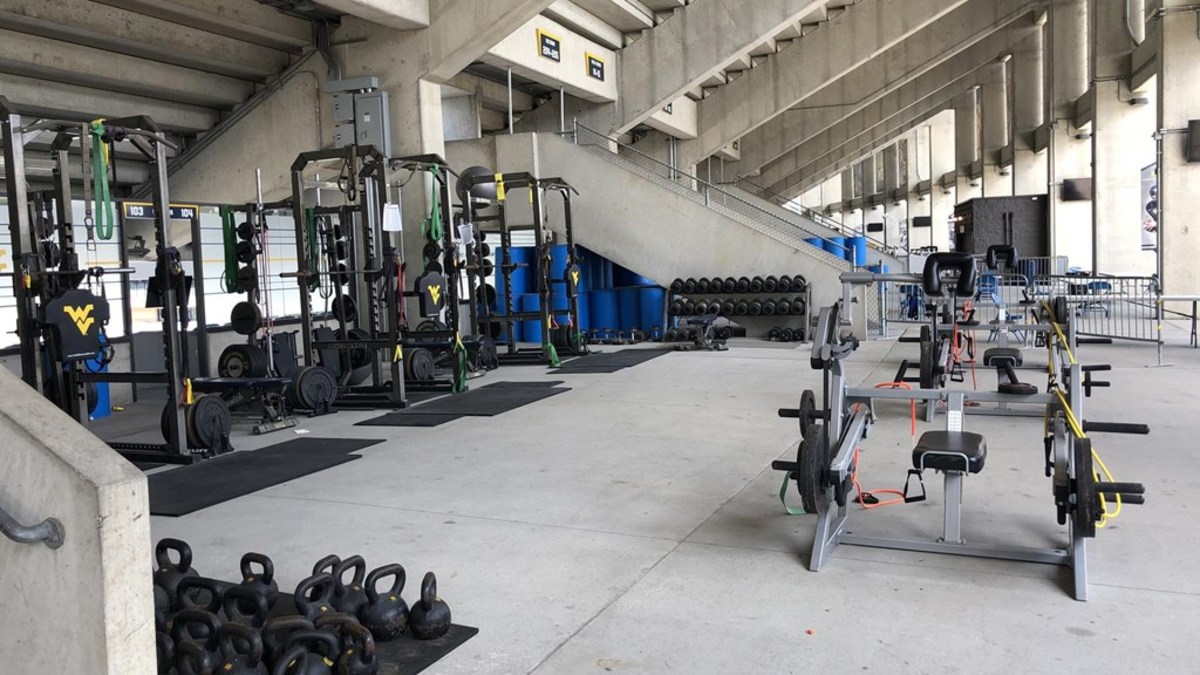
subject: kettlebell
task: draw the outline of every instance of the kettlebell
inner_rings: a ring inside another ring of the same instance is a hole
[[[248,586],[238,585],[227,589],[223,599],[222,606],[227,622],[237,624],[255,629],[261,629],[265,624],[269,610],[266,598]]]
[[[154,584],[163,588],[170,598],[177,598],[177,585],[181,579],[198,575],[197,571],[191,567],[192,551],[187,543],[177,539],[165,538],[158,542],[155,549],[157,568],[153,575]],[[177,552],[179,559],[176,563],[171,562],[169,551]]]
[[[375,651],[375,643],[371,632],[365,627],[359,624],[344,624],[342,628],[342,651],[336,662],[335,669],[336,675],[377,675],[379,668],[379,663]]]
[[[219,664],[217,660],[207,651],[201,643],[191,642],[185,642],[176,646],[176,668],[175,672],[179,675],[212,675]]]
[[[324,573],[312,576],[300,582],[295,590],[294,598],[298,613],[311,621],[319,616],[333,611],[333,604],[334,580],[331,575]]]
[[[179,580],[174,606],[180,610],[187,609],[202,609],[212,613],[217,614],[221,613],[224,593],[233,586],[225,582],[205,577],[191,576]]]
[[[184,609],[177,613],[174,619],[171,636],[175,644],[178,666],[183,673],[183,648],[188,645],[197,645],[207,656],[204,660],[196,662],[198,667],[207,664],[212,668],[220,657],[220,652],[217,638],[222,622],[216,614],[200,609]]]
[[[348,645],[345,641],[344,630],[345,626],[361,626],[361,624],[355,616],[342,612],[334,612],[317,618],[313,623],[315,629],[330,633],[339,638],[339,649],[343,649]]]
[[[333,604],[337,610],[357,617],[368,601],[363,585],[366,572],[366,565],[362,556],[355,555],[342,560],[334,569],[333,576],[335,584],[335,590]],[[345,572],[352,569],[354,573],[349,585],[344,582]]]
[[[297,646],[303,646],[310,654],[304,669],[295,672],[304,675],[332,675],[335,664],[335,659],[339,654],[338,640],[334,635],[320,631],[301,631],[291,634],[288,639],[288,651]]]
[[[368,628],[377,641],[391,641],[403,633],[408,623],[409,608],[401,596],[406,579],[405,569],[399,564],[391,564],[375,569],[368,574],[365,583],[368,604],[361,612],[361,623]],[[384,594],[378,593],[376,586],[379,580],[391,576],[395,579],[392,587]]]
[[[268,665],[275,666],[286,650],[287,638],[293,633],[306,630],[313,630],[314,624],[302,616],[289,615],[269,619],[264,626],[262,632],[262,639],[264,647],[264,656]]]
[[[341,560],[337,555],[333,555],[331,554],[317,561],[313,568],[312,574],[315,576],[324,573],[333,574],[334,570]]]
[[[319,658],[309,652],[305,646],[301,645],[286,651],[275,664],[270,675],[305,675],[308,671],[309,662]]]
[[[409,621],[413,636],[421,640],[431,640],[441,637],[447,633],[451,625],[451,614],[448,605],[437,596],[436,578],[433,572],[427,572],[423,579],[421,586],[421,598],[412,608]]]
[[[160,631],[169,631],[169,626],[171,606],[171,598],[167,591],[160,586],[154,585],[153,590],[155,613],[155,621],[156,629]]]
[[[274,579],[274,568],[273,561],[265,554],[249,552],[242,556],[240,563],[240,568],[243,578],[241,585],[249,588],[263,595],[266,599],[268,608],[273,607],[278,598],[278,586]],[[253,568],[255,562],[262,568],[259,573],[255,574]]]
[[[268,669],[263,660],[263,645],[257,630],[241,624],[225,624],[220,630],[218,639],[221,656],[223,660],[216,670],[224,675],[268,675]]]
[[[156,632],[156,654],[157,672],[160,675],[168,675],[174,671],[176,664],[175,644],[169,634],[160,630]]]

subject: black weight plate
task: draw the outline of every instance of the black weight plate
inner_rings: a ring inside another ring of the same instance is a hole
[[[269,366],[266,352],[256,344],[234,344],[226,347],[219,357],[217,369],[220,377],[247,378],[265,377]]]
[[[436,242],[427,241],[423,247],[422,252],[424,257],[429,260],[436,259],[441,255],[441,249]]]
[[[334,249],[335,259],[339,261],[344,261],[348,259],[349,250],[347,242],[344,240],[340,240],[335,243]]]
[[[354,370],[358,370],[363,368],[371,363],[371,358],[372,350],[364,346],[352,348],[349,352],[350,356],[350,368]],[[357,328],[350,328],[347,332],[348,339],[354,341],[367,341],[371,339],[369,332],[363,329]]]
[[[1069,310],[1069,306],[1066,298],[1060,297],[1056,297],[1052,302],[1051,309],[1053,316],[1053,321],[1060,324],[1065,324],[1068,322]]]
[[[344,294],[337,297],[332,301],[330,310],[334,317],[344,317],[348,320],[352,320],[356,318],[356,313],[357,307],[353,298],[348,295]]]
[[[243,222],[237,225],[236,230],[237,236],[244,241],[249,241],[255,236],[255,228],[250,222]]]
[[[85,385],[85,398],[88,414],[90,415],[94,414],[98,406],[99,400],[99,394],[96,383],[88,382]]]
[[[257,255],[257,250],[253,243],[249,241],[240,241],[236,243],[235,253],[235,257],[238,262],[246,264],[252,263]]]
[[[919,383],[921,389],[936,389],[936,352],[932,340],[921,340],[920,346]]]
[[[724,341],[729,340],[733,335],[733,328],[727,325],[719,327],[716,331],[716,335],[717,339]]]
[[[476,302],[481,305],[485,305],[490,307],[494,305],[497,298],[496,288],[490,284],[485,283],[476,288]]]
[[[162,436],[165,441],[170,441],[169,428],[169,416],[173,414],[176,407],[172,401],[167,401],[163,408],[160,417],[160,428]],[[186,410],[185,412],[185,421],[186,419]]]
[[[499,363],[498,354],[495,341],[491,338],[485,336],[481,338],[478,350],[479,358],[482,363],[484,368],[491,370],[499,367]]]
[[[492,252],[491,247],[488,243],[484,242],[479,244],[479,248],[478,250],[480,256],[486,258],[490,256]]]
[[[802,436],[806,438],[810,435],[814,427],[818,422],[812,416],[816,409],[815,394],[813,390],[809,389],[802,390],[799,405],[799,425]]]
[[[724,293],[731,293],[735,292],[737,284],[737,280],[731,277],[724,279],[721,283],[721,291]]]
[[[436,372],[436,366],[434,357],[431,351],[425,348],[411,348],[405,355],[405,368],[407,376],[414,381],[430,381],[434,379]]]
[[[481,266],[481,274],[485,277],[492,276],[495,270],[493,261],[488,260],[484,260]]]
[[[787,293],[792,291],[792,277],[785,275],[778,278],[776,285],[776,291],[783,293]]]
[[[795,476],[803,510],[808,513],[816,513],[823,493],[828,483],[828,473],[830,461],[830,453],[826,443],[826,432],[823,424],[815,424],[801,442],[798,449],[797,464],[799,468]]]
[[[435,272],[440,274],[443,270],[442,264],[436,260],[431,260],[426,263],[424,268],[426,272],[430,271]]]
[[[337,396],[337,383],[332,372],[322,366],[312,366],[299,371],[295,380],[296,390],[295,394],[299,407],[310,410],[322,409],[327,405],[331,405]]]
[[[493,320],[488,323],[487,329],[488,335],[494,340],[499,339],[500,335],[504,332],[504,323],[498,320]]]
[[[237,281],[239,286],[246,291],[252,291],[258,288],[258,273],[255,267],[251,265],[248,265],[239,269],[237,273]]]
[[[338,286],[344,286],[350,283],[350,275],[348,271],[348,266],[344,263],[338,263],[335,271],[331,274],[331,278],[334,284]]]
[[[418,323],[414,331],[418,332],[448,331],[448,326],[444,323],[435,319],[426,319]]]
[[[1075,532],[1086,538],[1096,537],[1096,524],[1101,518],[1101,504],[1094,473],[1092,451],[1090,439],[1084,438],[1077,438],[1073,440],[1076,499],[1074,518]]]
[[[248,336],[256,333],[262,322],[262,315],[257,305],[247,301],[243,301],[235,304],[231,312],[231,325],[234,331],[239,334]]]
[[[222,447],[223,439],[227,439],[232,429],[232,420],[228,404],[218,395],[205,395],[196,398],[188,408],[186,417],[189,446],[193,448],[216,450]]]

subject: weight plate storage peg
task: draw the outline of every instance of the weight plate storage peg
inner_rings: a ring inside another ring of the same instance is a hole
[[[424,257],[428,260],[437,259],[441,253],[441,249],[437,243],[431,241],[425,243],[422,250]]]

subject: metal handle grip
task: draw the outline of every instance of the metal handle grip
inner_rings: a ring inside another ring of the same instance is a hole
[[[1091,432],[1147,435],[1151,432],[1148,425],[1142,424],[1099,422],[1087,421],[1085,420],[1082,425],[1085,433]]]
[[[43,542],[50,548],[55,549],[61,547],[65,538],[65,531],[61,522],[54,518],[48,518],[33,526],[23,526],[4,510],[0,508],[0,531],[12,541],[29,544]]]

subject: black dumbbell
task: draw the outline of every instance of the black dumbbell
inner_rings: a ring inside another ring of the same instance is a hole
[[[673,316],[677,316],[682,314],[683,308],[683,302],[680,300],[673,300],[669,306],[668,311],[669,315]]]
[[[754,300],[749,303],[747,313],[750,316],[760,316],[763,312],[763,305],[762,301],[758,300]]]
[[[701,300],[696,303],[694,307],[694,314],[699,316],[700,315],[704,315],[708,313],[708,302]]]
[[[678,278],[671,282],[670,287],[670,291],[677,294],[682,292],[684,284],[684,280]]]
[[[778,327],[771,327],[768,331],[767,335],[767,339],[771,341],[776,341],[780,339],[781,335],[781,329]]]
[[[741,277],[736,280],[735,285],[735,292],[740,293],[747,293],[750,289],[751,280],[746,277]]]
[[[690,278],[684,281],[683,288],[683,293],[687,294],[691,294],[696,292],[696,281],[694,278]]]
[[[722,315],[727,316],[733,316],[736,309],[736,302],[731,298],[727,298],[722,303]]]
[[[776,314],[777,304],[774,300],[768,299],[762,302],[762,314],[766,316],[772,316]]]
[[[768,276],[764,278],[763,285],[763,292],[772,293],[776,292],[778,285],[778,279],[773,276]]]
[[[738,300],[735,304],[735,310],[731,315],[738,316],[743,316],[748,315],[749,311],[749,303],[744,300]]]
[[[709,280],[706,278],[701,278],[697,280],[695,288],[695,292],[699,294],[705,294],[709,292]]]
[[[801,315],[805,313],[806,307],[806,302],[804,298],[800,297],[794,297],[789,305],[790,313],[794,315]]]
[[[737,283],[736,279],[732,277],[728,277],[721,281],[721,292],[728,294],[735,292]]]
[[[684,300],[682,309],[681,314],[686,316],[690,316],[695,315],[695,303],[690,300]]]
[[[785,328],[780,329],[779,336],[779,340],[782,342],[789,342],[793,341],[793,333],[792,329],[784,327]]]
[[[750,281],[749,292],[754,293],[759,293],[763,292],[763,285],[764,281],[762,277],[758,276],[754,276]]]
[[[776,288],[777,291],[783,293],[787,293],[791,291],[792,287],[792,277],[785,275],[778,278]]]

